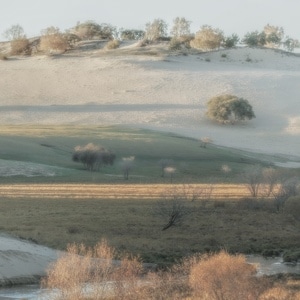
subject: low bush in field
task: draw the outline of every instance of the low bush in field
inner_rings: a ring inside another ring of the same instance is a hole
[[[13,55],[30,55],[31,53],[30,44],[28,39],[26,38],[19,38],[21,39],[16,39],[11,41],[11,49],[10,54]]]

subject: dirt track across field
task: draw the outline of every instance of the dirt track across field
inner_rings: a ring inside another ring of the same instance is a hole
[[[189,198],[202,199],[234,199],[249,196],[250,194],[246,186],[242,185],[226,184],[218,184],[214,185],[208,184],[193,184],[189,185],[175,184],[119,184],[115,185],[101,184],[21,184],[5,185],[0,185],[0,197],[5,198],[49,198],[66,199],[66,198],[75,199],[156,199],[174,195],[188,195]]]

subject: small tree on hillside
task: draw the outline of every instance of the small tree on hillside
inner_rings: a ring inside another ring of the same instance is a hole
[[[30,44],[28,39],[26,37],[23,27],[17,24],[13,25],[4,32],[4,37],[8,39],[10,41],[11,49],[10,53],[13,55],[31,54]]]
[[[300,48],[300,44],[299,40],[291,38],[292,37],[287,36],[283,42],[283,47],[287,49],[289,51],[294,51],[295,48]]]
[[[239,42],[239,38],[237,34],[231,34],[233,35],[224,38],[223,45],[224,48],[231,48],[235,47],[238,43]]]
[[[146,25],[145,32],[145,38],[148,40],[152,41],[156,41],[167,36],[167,27],[168,27],[165,21],[161,19],[156,19],[152,22],[148,22]]]
[[[274,48],[278,48],[281,44],[282,40],[284,36],[284,29],[281,27],[271,25],[267,24],[264,28],[263,31],[266,37],[266,45],[269,47]]]
[[[4,31],[3,36],[9,40],[9,41],[21,39],[26,38],[23,27],[18,24],[14,25],[11,26],[11,27]]]
[[[92,143],[90,143],[84,146],[76,146],[73,153],[72,158],[73,161],[82,163],[86,169],[90,171],[99,170],[101,166],[106,165],[113,165],[116,156],[115,155],[112,151],[108,150],[101,146],[97,146]]]
[[[190,42],[191,47],[204,50],[211,50],[215,49],[220,48],[224,39],[224,37],[223,32],[219,29],[206,25],[205,25],[201,27],[201,28],[196,34],[194,39]]]
[[[260,166],[251,166],[245,170],[241,176],[242,177],[244,181],[244,185],[246,186],[250,193],[252,197],[257,197],[259,192],[259,189],[263,181],[262,170]]]
[[[171,36],[178,39],[178,38],[183,37],[190,36],[191,32],[190,31],[190,24],[192,23],[183,17],[176,17],[173,21],[173,26],[171,30]]]
[[[207,104],[208,109],[206,115],[211,119],[224,124],[229,123],[233,123],[237,121],[244,120],[250,120],[255,117],[252,107],[247,100],[238,97],[230,94],[223,95],[217,96],[210,99]]]
[[[266,34],[263,32],[253,31],[255,32],[248,32],[244,37],[242,41],[245,44],[250,47],[264,46],[265,45],[267,41],[266,40]]]

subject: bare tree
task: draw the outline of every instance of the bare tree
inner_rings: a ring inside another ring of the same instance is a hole
[[[256,197],[258,196],[259,188],[262,182],[262,171],[260,166],[253,166],[249,168],[245,170],[245,171],[242,175],[243,180],[244,178],[244,185],[246,186],[250,193],[252,197]]]
[[[190,24],[192,23],[183,17],[176,17],[173,21],[173,26],[171,30],[171,35],[175,38],[185,37],[190,35]]]
[[[165,21],[161,19],[156,19],[152,22],[150,22],[146,24],[145,33],[145,37],[146,39],[151,41],[155,41],[159,39],[167,36],[167,27],[168,27]]]
[[[3,36],[9,40],[9,41],[22,39],[26,38],[23,27],[18,24],[14,25],[13,25],[9,28],[3,33]]]
[[[153,209],[154,214],[160,217],[167,222],[163,225],[162,230],[163,231],[173,226],[180,225],[184,221],[187,216],[191,215],[194,210],[189,204],[188,206],[188,200],[187,195],[184,190],[180,191],[175,188],[163,194],[163,200],[158,201],[155,205]]]
[[[135,157],[133,156],[129,156],[131,157],[124,157],[123,156],[121,165],[124,176],[124,179],[127,180],[129,179],[129,174],[132,169],[134,165],[134,163]]]
[[[268,197],[272,195],[277,184],[278,184],[279,180],[279,172],[273,168],[269,167],[271,168],[266,168],[262,170],[262,176],[264,187],[264,193],[266,197]]]

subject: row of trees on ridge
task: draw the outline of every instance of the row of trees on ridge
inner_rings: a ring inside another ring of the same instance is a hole
[[[39,50],[43,51],[56,50],[65,51],[80,40],[91,40],[95,39],[115,41],[128,40],[142,40],[142,45],[163,40],[169,41],[171,50],[181,49],[183,47],[190,48],[194,48],[206,51],[220,48],[221,47],[228,48],[235,47],[239,42],[248,46],[264,46],[274,48],[283,47],[292,52],[295,47],[299,47],[299,41],[288,36],[284,36],[284,28],[267,24],[262,31],[258,31],[248,32],[242,39],[236,34],[225,36],[222,30],[208,25],[203,25],[196,33],[192,33],[190,27],[191,22],[183,17],[178,17],[173,20],[173,24],[169,32],[168,25],[163,19],[156,19],[146,24],[144,30],[128,29],[122,28],[118,29],[114,26],[105,23],[99,24],[93,21],[88,21],[80,23],[63,33],[56,27],[50,27],[41,31]],[[23,28],[19,25],[13,25],[4,32],[4,37],[11,41],[12,55],[24,54],[30,54],[30,43],[24,32]],[[115,42],[110,48],[117,48],[120,44]]]

